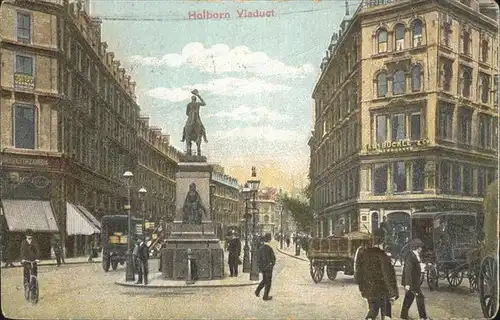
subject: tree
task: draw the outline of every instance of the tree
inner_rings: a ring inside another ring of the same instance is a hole
[[[285,210],[288,210],[291,214],[299,230],[306,230],[313,225],[313,215],[311,211],[308,203],[299,199],[288,197],[290,196],[286,195],[281,198],[281,200],[284,206]]]

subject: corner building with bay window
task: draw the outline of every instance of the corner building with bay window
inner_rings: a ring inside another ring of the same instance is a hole
[[[485,187],[497,178],[498,108],[498,18],[497,9],[482,1],[402,1],[385,2],[381,1],[364,1],[353,16],[346,16],[338,33],[334,33],[331,43],[321,65],[321,74],[313,93],[315,104],[315,126],[310,142],[310,174],[313,190],[312,205],[315,217],[315,236],[329,236],[339,224],[344,224],[346,232],[358,230],[364,232],[371,231],[378,227],[383,218],[392,214],[410,216],[413,212],[427,208],[467,210],[481,212]]]

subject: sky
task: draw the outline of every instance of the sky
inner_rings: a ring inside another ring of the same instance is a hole
[[[307,143],[313,129],[314,103],[311,95],[320,73],[319,67],[333,33],[337,31],[345,13],[345,0],[300,0],[295,1],[251,0],[211,0],[207,1],[173,0],[92,0],[91,15],[102,17],[102,41],[108,42],[108,51],[113,51],[137,85],[136,94],[143,114],[150,117],[150,124],[162,128],[171,138],[171,144],[183,151],[186,147],[180,140],[186,119],[185,110],[193,89],[197,89],[207,105],[201,108],[200,115],[207,132],[208,144],[202,144],[202,153],[211,162],[222,164],[227,172],[241,181],[249,178],[252,166],[256,166],[263,185],[290,189],[292,185],[301,186],[306,184],[309,164],[309,148]],[[223,13],[220,19],[190,19],[190,12],[207,17],[209,13]],[[359,0],[351,0],[348,5],[351,14],[356,10]],[[244,17],[246,13],[260,12],[267,17]]]

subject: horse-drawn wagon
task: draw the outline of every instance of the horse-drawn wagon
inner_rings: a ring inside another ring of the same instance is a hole
[[[354,263],[359,250],[363,248],[372,246],[373,242],[373,238],[370,234],[359,232],[353,232],[340,236],[330,236],[326,238],[311,238],[306,253],[310,263],[310,275],[315,283],[319,283],[323,278],[326,266],[326,271],[327,275],[330,280],[335,280],[338,272],[341,271],[346,275],[355,275],[355,268]]]

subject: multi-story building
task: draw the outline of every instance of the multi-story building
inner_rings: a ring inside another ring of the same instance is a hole
[[[398,1],[364,1],[352,17],[347,15],[338,33],[334,33],[329,49],[321,65],[322,72],[314,90],[315,110],[315,122],[313,134],[309,142],[311,153],[310,173],[314,191],[312,204],[316,220],[315,235],[324,236],[332,233],[336,224],[344,222],[347,231],[366,231],[377,227],[382,217],[395,213],[406,215],[425,208],[458,209],[480,211],[485,187],[497,177],[498,110],[497,106],[498,70],[498,13],[475,0],[416,1],[402,0]]]
[[[214,187],[211,197],[212,201],[212,220],[217,224],[217,236],[222,239],[227,234],[228,228],[233,228],[238,229],[241,225],[240,219],[242,218],[241,212],[240,187],[237,180],[233,177],[224,173],[224,168],[214,163],[211,178],[211,183]]]
[[[92,216],[98,219],[105,214],[123,213],[123,206],[127,200],[127,193],[122,176],[126,170],[134,173],[131,197],[132,212],[137,213],[138,194],[135,190],[137,185],[139,144],[138,133],[140,108],[136,102],[135,85],[101,39],[100,21],[88,16],[79,3],[70,3],[66,0],[36,1],[4,1],[0,9],[0,32],[1,36],[0,59],[1,72],[0,119],[1,184],[2,213],[5,218],[6,226],[12,241],[16,241],[28,227],[41,234],[37,237],[46,256],[50,251],[49,233],[61,232],[68,248],[74,254],[81,254],[89,237],[81,238],[97,230],[94,226],[85,224]],[[168,194],[161,189],[160,194]]]
[[[137,184],[147,190],[144,201],[147,218],[151,221],[158,221],[160,217],[165,218],[167,222],[172,221],[175,216],[175,209],[176,186],[175,177],[178,167],[177,165],[182,155],[180,151],[170,145],[169,135],[163,134],[161,128],[149,126],[149,117],[140,117],[138,127],[139,149],[140,151],[138,163],[138,177]]]

